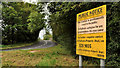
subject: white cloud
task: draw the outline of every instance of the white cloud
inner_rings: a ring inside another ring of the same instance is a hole
[[[23,0],[24,2],[33,3],[33,2],[37,3],[37,0]]]

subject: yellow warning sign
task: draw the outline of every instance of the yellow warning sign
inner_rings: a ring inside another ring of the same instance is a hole
[[[98,7],[84,12],[77,14],[76,33],[77,31],[76,35],[76,54],[87,56],[99,58],[104,59],[106,59],[106,5],[105,5]]]

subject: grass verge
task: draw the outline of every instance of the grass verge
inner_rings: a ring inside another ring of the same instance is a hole
[[[70,50],[69,52],[65,47],[61,45],[58,45],[56,46],[48,48],[40,49],[23,50],[9,51],[5,51],[3,52],[1,58],[2,56],[2,65],[5,66],[34,66],[39,68],[39,66],[78,66],[79,64],[79,63],[78,59],[75,59],[73,55],[72,57]],[[85,62],[82,63],[85,65],[94,65],[92,64],[88,64]]]

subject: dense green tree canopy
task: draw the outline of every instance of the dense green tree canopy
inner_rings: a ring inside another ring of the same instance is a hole
[[[8,44],[20,42],[29,42],[34,41],[38,38],[39,32],[44,26],[45,24],[44,25],[45,19],[44,20],[45,14],[39,12],[42,12],[42,8],[40,4],[40,3],[36,5],[34,4],[27,3],[21,2],[11,2],[5,3],[4,1],[3,5],[2,14],[3,18],[2,16],[3,21],[2,26],[2,33],[3,37],[2,35],[3,44]]]

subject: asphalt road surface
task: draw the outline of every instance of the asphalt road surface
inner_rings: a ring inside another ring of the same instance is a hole
[[[18,50],[25,50],[34,49],[45,48],[52,47],[56,45],[57,44],[49,40],[42,40],[32,45],[23,47],[13,48],[0,50],[1,51],[5,51]]]

